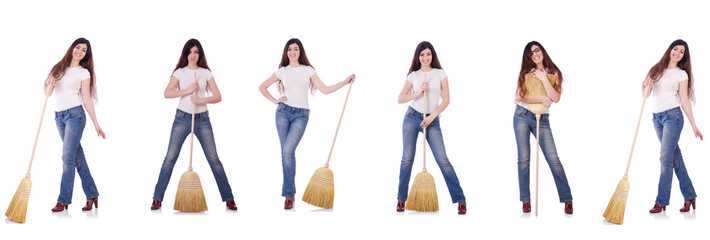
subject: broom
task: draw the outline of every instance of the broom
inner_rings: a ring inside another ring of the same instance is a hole
[[[207,211],[207,207],[205,198],[198,174],[192,170],[193,143],[194,139],[194,126],[196,106],[193,102],[193,109],[191,127],[190,159],[188,171],[182,174],[179,184],[174,206],[174,210],[182,212],[198,212]],[[197,82],[197,73],[196,70],[194,74],[195,82]]]
[[[22,180],[14,196],[11,201],[5,214],[12,221],[20,223],[24,223],[26,215],[27,207],[32,184],[30,178],[30,172],[32,165],[39,136],[40,130],[42,124],[47,103],[49,96],[46,96],[44,102],[41,116],[40,121],[36,135],[30,160],[29,166],[27,172],[25,176]]]
[[[423,128],[423,170],[415,176],[414,182],[410,191],[408,200],[406,202],[405,209],[409,210],[427,212],[434,212],[439,210],[438,203],[438,197],[433,176],[426,171],[426,128]],[[427,92],[424,92],[425,110],[422,118],[426,118],[427,106]],[[424,82],[427,82],[426,73],[424,76]]]
[[[538,103],[532,103],[528,105],[529,110],[534,113],[536,118],[536,163],[535,198],[535,216],[538,216],[538,207],[539,173],[539,122],[542,114],[547,112],[548,108],[544,104]],[[542,80],[534,80],[534,74],[528,73],[525,83],[526,88],[528,91],[528,95],[542,97],[547,97],[547,94],[541,81]],[[548,79],[550,80],[551,84],[555,85],[556,77],[551,74],[547,74]]]
[[[642,103],[641,110],[639,116],[637,125],[632,143],[631,150],[628,161],[625,173],[622,180],[620,180],[614,193],[611,198],[605,211],[603,215],[606,220],[612,223],[618,224],[622,224],[625,212],[625,208],[627,200],[629,189],[628,174],[632,157],[639,128],[641,121],[646,98],[644,98]]]
[[[352,82],[349,87],[337,127],[336,131],[325,166],[317,169],[313,175],[304,192],[302,200],[307,203],[319,207],[329,209],[333,207],[334,195],[334,178],[333,173],[329,168],[329,164],[334,146],[342,120],[352,86]]]

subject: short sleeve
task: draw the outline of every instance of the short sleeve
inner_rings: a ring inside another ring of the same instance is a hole
[[[280,67],[280,68],[276,70],[274,74],[276,75],[279,80],[283,80],[283,77],[282,76],[285,69],[283,68],[285,67]]]
[[[208,81],[213,78],[213,76],[210,70],[209,69],[205,69],[201,72],[203,72],[202,75],[203,73],[206,77],[205,78],[206,81]]]
[[[86,79],[89,79],[91,77],[90,73],[87,69],[83,68],[80,74],[80,80],[82,81]]]
[[[310,66],[308,66],[308,73],[307,71],[309,79],[312,77],[313,77],[313,76],[316,72],[314,68]]]
[[[412,72],[407,75],[407,80],[410,84],[414,85],[415,72]]]
[[[173,72],[172,76],[178,78],[179,80],[181,76],[180,75],[180,70],[182,69],[177,69]]]
[[[442,82],[443,80],[443,79],[447,78],[447,76],[444,70],[443,69],[439,69],[440,70],[441,78]]]
[[[688,80],[689,80],[689,77],[686,71],[685,70],[681,70],[679,74],[678,75],[678,83]]]

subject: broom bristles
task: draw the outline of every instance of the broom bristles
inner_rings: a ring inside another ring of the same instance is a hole
[[[333,172],[329,168],[325,167],[321,167],[316,170],[306,188],[303,196],[302,200],[307,203],[319,207],[329,209],[333,207],[334,195],[334,181]]]
[[[416,175],[414,182],[410,191],[409,196],[406,202],[405,209],[410,210],[424,212],[434,212],[439,210],[438,201],[438,196],[437,194],[433,176],[426,172],[421,172]]]
[[[527,95],[532,96],[547,97],[547,93],[541,81],[536,79],[534,73],[529,73],[525,75],[525,86],[527,91]],[[542,114],[547,112],[548,108],[544,104],[538,103],[531,103],[527,106],[533,113],[538,114]],[[556,80],[555,76],[551,74],[547,74],[548,79],[553,86],[554,86]]]
[[[181,176],[180,180],[174,206],[174,210],[182,212],[197,212],[208,211],[205,198],[198,174],[193,171],[187,171]]]
[[[616,189],[603,215],[606,220],[612,223],[618,224],[622,224],[624,219],[625,209],[626,204],[629,190],[629,183],[626,176],[621,180],[620,180]]]
[[[20,183],[16,192],[5,214],[9,219],[15,222],[21,223],[25,222],[26,213],[32,184],[30,179],[27,175]]]

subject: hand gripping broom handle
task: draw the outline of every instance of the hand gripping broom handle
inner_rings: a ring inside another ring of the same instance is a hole
[[[45,100],[44,101],[43,107],[39,124],[36,135],[30,160],[29,166],[27,171],[26,176],[27,177],[29,178],[30,174],[30,171],[32,166],[36,148],[38,142],[40,131],[42,124],[46,108],[47,103],[49,96],[46,96]]]
[[[628,178],[628,174],[632,157],[634,150],[635,144],[637,137],[639,128],[641,121],[644,108],[646,99],[645,97],[642,102],[641,110],[640,111],[638,120],[634,136],[628,161],[626,169],[624,176],[625,179]]]
[[[426,172],[426,127],[424,127],[423,130],[423,172]],[[424,100],[425,104],[424,105],[424,109],[423,120],[426,119],[426,114],[428,110],[427,111],[428,103],[428,97],[427,92],[424,92]],[[424,78],[424,82],[427,83],[427,77],[425,73]]]
[[[192,164],[193,152],[194,132],[195,113],[196,109],[196,105],[197,104],[193,103],[193,107],[191,125],[191,134],[190,153],[190,161],[188,171],[192,171]],[[197,71],[195,71],[194,76],[195,82],[197,82]],[[194,95],[196,94],[196,90],[193,94]]]
[[[330,149],[327,161],[324,167],[328,168],[329,167],[329,163],[334,147],[337,137],[342,120],[347,103],[349,98],[350,92],[352,88],[352,83],[350,83],[343,107],[341,113],[339,121],[337,126],[335,135]]]

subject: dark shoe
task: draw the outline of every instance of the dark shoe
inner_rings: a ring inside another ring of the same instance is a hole
[[[237,210],[237,207],[233,199],[226,201],[226,205],[229,210]]]
[[[567,214],[572,214],[573,212],[573,208],[572,201],[568,201],[570,202],[565,202],[564,212]]]
[[[81,209],[84,211],[88,211],[92,210],[92,205],[94,205],[97,209],[98,207],[98,197],[94,197],[96,198],[88,199],[86,203],[86,205]]]
[[[458,203],[458,214],[464,215],[465,213],[466,215],[466,205],[465,201],[463,201]]]
[[[522,208],[524,213],[528,213],[531,212],[531,206],[530,202],[523,202]]]
[[[68,209],[68,204],[64,204],[59,202],[58,201],[55,207],[51,209],[53,213],[54,212],[60,212],[66,210],[64,209]]]
[[[161,201],[155,200],[153,200],[151,206],[151,210],[157,210],[161,208]]]
[[[398,201],[397,204],[396,211],[399,212],[403,212],[405,209],[405,202],[401,201]]]
[[[694,210],[695,208],[695,198],[691,199],[684,202],[684,207],[680,209],[680,212],[686,212],[690,211],[690,209],[691,205]]]
[[[666,208],[666,206],[660,205],[656,203],[657,204],[654,204],[653,208],[648,211],[651,213],[658,213],[665,210]]]
[[[284,209],[292,209],[293,207],[294,202],[293,201],[295,200],[288,198],[286,198],[284,205]]]

